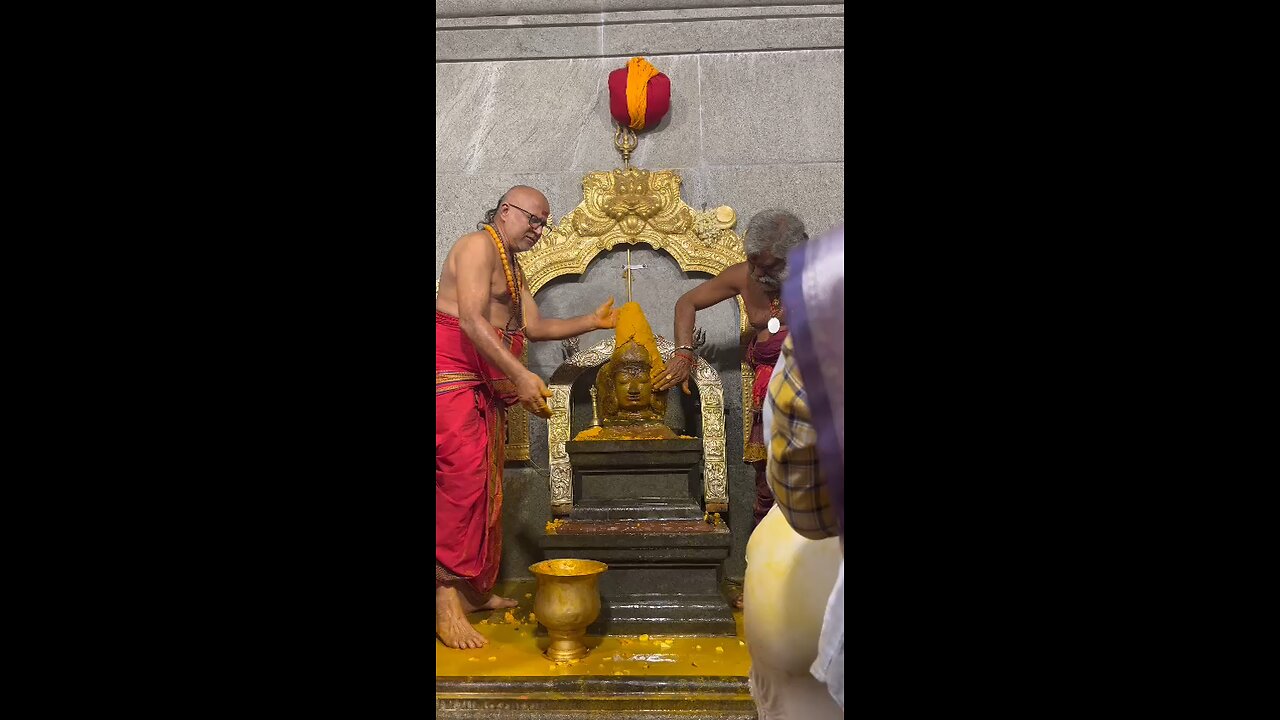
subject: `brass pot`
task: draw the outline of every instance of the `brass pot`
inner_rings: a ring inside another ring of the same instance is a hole
[[[545,654],[551,661],[575,660],[586,656],[589,650],[582,641],[587,626],[597,619],[600,609],[599,576],[609,567],[604,563],[592,560],[570,559],[556,559],[536,563],[529,568],[537,579],[537,588],[533,607],[538,621],[547,629],[551,642]]]

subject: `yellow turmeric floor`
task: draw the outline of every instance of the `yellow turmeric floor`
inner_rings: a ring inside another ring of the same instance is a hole
[[[541,654],[550,642],[546,636],[535,636],[536,619],[531,619],[535,581],[500,582],[494,591],[501,596],[517,599],[520,606],[511,610],[475,613],[468,617],[474,627],[490,641],[485,647],[473,650],[450,649],[436,637],[436,671],[438,676],[571,676],[577,675],[692,676],[720,675],[746,676],[751,665],[743,631],[741,610],[734,610],[737,627],[737,637],[665,637],[658,635],[586,637],[585,643],[591,651],[584,659],[567,663],[554,663]]]

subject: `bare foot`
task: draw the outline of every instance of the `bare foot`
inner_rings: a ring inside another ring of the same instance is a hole
[[[490,595],[485,602],[481,604],[480,608],[489,610],[509,608],[513,608],[518,606],[518,601],[513,599],[502,597],[495,595]]]
[[[455,588],[445,585],[436,590],[436,631],[441,640],[448,648],[473,649],[483,647],[489,641],[474,629],[466,619],[459,593]]]
[[[485,610],[492,610],[518,607],[518,601],[498,596],[491,593],[482,597],[470,586],[463,584],[458,587],[460,600],[464,613],[470,613]]]

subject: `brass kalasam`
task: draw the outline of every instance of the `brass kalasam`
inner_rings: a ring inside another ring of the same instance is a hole
[[[534,612],[539,623],[546,627],[551,641],[545,653],[548,659],[559,662],[581,659],[590,652],[583,642],[587,626],[596,620],[600,611],[599,576],[609,568],[604,562],[579,559],[556,559],[536,563],[529,568],[538,581],[534,602]]]

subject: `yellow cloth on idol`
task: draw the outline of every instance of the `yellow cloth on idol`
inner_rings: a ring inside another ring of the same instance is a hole
[[[630,127],[634,130],[643,130],[645,126],[645,114],[647,107],[647,87],[650,80],[655,76],[661,73],[642,57],[634,57],[628,62],[627,83],[627,105],[631,120]]]
[[[666,368],[663,362],[656,343],[655,337],[640,305],[633,301],[621,306],[615,332],[615,348],[620,348],[631,340],[647,350],[652,364],[652,375],[655,376]]]

